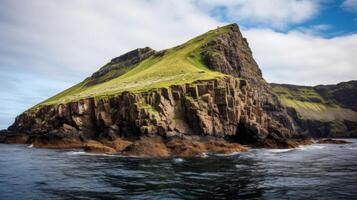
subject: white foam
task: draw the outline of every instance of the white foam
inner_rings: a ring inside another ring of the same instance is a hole
[[[72,152],[67,152],[68,155],[79,155],[94,156],[101,156],[116,157],[122,157],[119,155],[115,155],[100,153],[90,153],[82,151],[70,151]]]
[[[67,152],[68,155],[85,155],[86,153],[87,152],[79,151],[70,151],[72,152]]]
[[[184,162],[184,159],[180,158],[175,158],[172,160],[176,163],[180,163]]]
[[[246,165],[240,164],[236,164],[235,167],[238,168],[246,168],[248,166]]]
[[[270,149],[266,151],[269,151],[267,152],[276,153],[281,153],[293,151],[295,149]]]
[[[26,147],[28,148],[33,148],[34,146],[35,145],[31,144]]]
[[[232,152],[234,153],[224,154],[215,154],[213,155],[223,157],[230,156],[234,156],[239,154],[242,152]]]
[[[308,150],[321,149],[325,148],[325,146],[319,145],[299,145],[301,146],[297,147],[297,149],[302,150]]]

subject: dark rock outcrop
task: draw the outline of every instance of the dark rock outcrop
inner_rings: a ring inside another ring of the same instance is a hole
[[[291,131],[295,131],[292,119],[288,115],[286,110],[279,100],[276,94],[272,90],[269,84],[263,79],[261,71],[254,59],[250,48],[246,38],[243,37],[237,25],[232,25],[230,31],[215,38],[204,46],[201,53],[204,61],[208,67],[216,71],[217,71],[247,80],[251,88],[256,100],[262,104],[263,111],[267,114],[272,121],[276,121]],[[283,134],[282,137],[286,137]]]
[[[344,140],[337,140],[329,138],[325,138],[327,139],[322,139],[317,142],[319,144],[349,144],[352,143]]]
[[[278,137],[289,137],[294,133],[278,122],[271,119],[263,109],[263,102],[255,96],[245,80],[239,80],[235,78],[225,77],[226,78],[207,81],[199,81],[191,84],[174,86],[136,94],[126,92],[116,96],[98,99],[85,99],[78,102],[73,102],[52,106],[45,106],[26,112],[19,116],[9,130],[25,132],[31,135],[38,135],[53,134],[57,131],[71,135],[87,138],[105,137],[109,138],[151,135],[159,135],[165,137],[191,135],[206,135],[220,137],[233,137],[242,142],[248,143],[265,139],[269,133],[274,134]]]
[[[125,73],[127,69],[127,68],[132,67],[136,64],[137,64],[156,53],[157,52],[149,47],[144,47],[146,48],[139,48],[124,54],[111,60],[111,61],[96,72],[87,80],[89,80],[88,85],[92,85],[108,81],[121,75]]]

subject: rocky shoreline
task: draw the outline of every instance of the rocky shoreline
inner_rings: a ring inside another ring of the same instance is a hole
[[[146,157],[203,157],[206,153],[219,154],[228,154],[244,152],[248,151],[251,148],[263,148],[278,149],[295,148],[301,145],[322,144],[349,144],[350,142],[342,140],[338,140],[329,138],[315,139],[309,137],[292,139],[276,140],[268,139],[263,142],[259,142],[249,145],[242,145],[234,141],[221,138],[196,136],[183,138],[175,136],[168,138],[164,138],[160,136],[156,136],[136,138],[119,138],[112,140],[105,139],[97,140],[90,139],[84,140],[78,137],[66,137],[62,139],[55,138],[33,137],[32,138],[25,134],[10,134],[3,132],[0,136],[0,143],[11,144],[25,144],[35,148],[64,149],[82,149],[87,152],[102,154],[116,154],[125,156]]]

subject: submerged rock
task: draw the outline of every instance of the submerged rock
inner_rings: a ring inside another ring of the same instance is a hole
[[[171,139],[173,140],[168,141],[167,146],[170,150],[172,154],[179,157],[202,157],[206,151],[206,149],[205,145],[201,142],[197,140],[185,140],[177,138]]]
[[[301,139],[280,139],[282,140],[267,139],[261,142],[256,143],[254,146],[256,147],[263,148],[282,149],[295,148],[299,146],[300,145],[309,145],[314,144],[314,140],[311,138],[303,138]]]
[[[115,149],[105,145],[97,141],[90,140],[92,141],[88,141],[83,145],[83,149],[87,152],[94,153],[98,153],[113,154],[117,152]]]
[[[148,157],[167,157],[171,154],[170,153],[163,140],[159,137],[145,137],[141,139],[134,142],[125,148],[122,152],[123,155],[127,156]]]
[[[316,143],[321,144],[348,144],[352,143],[344,140],[340,140],[327,138],[326,139],[322,139],[318,140],[318,142]]]

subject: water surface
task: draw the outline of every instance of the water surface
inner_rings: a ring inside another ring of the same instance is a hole
[[[128,158],[124,157],[87,154],[78,150],[55,150],[28,148],[22,145],[10,145],[0,144],[0,199],[160,199],[228,199],[357,199],[357,140],[353,138],[353,144],[343,145],[318,145],[305,146],[295,149],[276,150],[260,149],[254,149],[246,153],[228,156],[209,155],[205,158],[196,158],[184,159],[180,158],[158,159]]]

